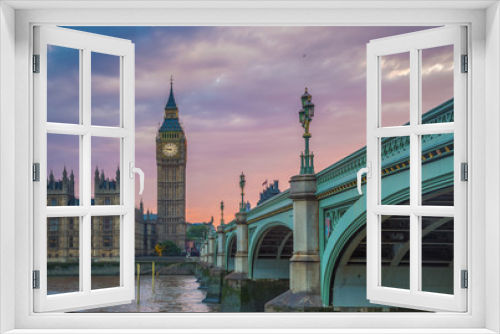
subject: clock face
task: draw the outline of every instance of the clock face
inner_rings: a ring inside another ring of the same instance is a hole
[[[174,156],[177,154],[178,150],[178,145],[177,145],[173,143],[168,143],[163,146],[163,152],[165,156],[170,157]]]

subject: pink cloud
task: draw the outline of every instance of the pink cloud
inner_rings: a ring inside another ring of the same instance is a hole
[[[247,176],[246,198],[255,206],[264,180],[279,180],[281,190],[287,189],[290,177],[299,172],[299,156],[304,147],[302,136],[303,130],[298,120],[300,97],[307,85],[316,106],[316,116],[311,125],[312,134],[311,147],[315,155],[316,173],[365,145],[366,139],[366,45],[370,40],[430,28],[423,27],[154,27],[133,41],[136,45],[136,165],[144,170],[146,177],[145,193],[142,197],[146,207],[156,213],[156,180],[155,137],[159,122],[163,121],[163,109],[167,98],[170,75],[174,75],[174,91],[188,143],[187,186],[187,220],[192,222],[209,220],[212,215],[217,223],[220,218],[220,200],[226,203],[225,217],[228,222],[238,209],[239,195],[238,176],[243,170]],[[384,86],[390,94],[386,99],[388,112],[398,125],[407,121],[400,111],[408,106],[401,80],[407,80],[407,74],[400,63],[392,72],[393,78]],[[451,97],[448,89],[441,89],[449,80],[449,65],[441,67],[426,67],[426,75],[433,77],[426,84],[425,109],[436,105]],[[450,60],[440,52],[429,52],[429,62],[449,64]],[[111,96],[105,92],[115,84],[110,75],[102,81],[102,102]],[[115,166],[111,165],[105,175],[114,175]]]

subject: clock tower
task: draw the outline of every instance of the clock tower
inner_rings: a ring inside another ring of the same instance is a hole
[[[174,98],[173,89],[173,83],[171,79],[170,94],[164,110],[164,117],[163,122],[158,131],[156,139],[157,183],[157,209],[158,217],[156,230],[158,243],[168,240],[174,242],[183,252],[185,249],[186,227],[185,217],[186,207],[186,173],[187,151],[187,140],[181,124],[179,120],[178,109]]]

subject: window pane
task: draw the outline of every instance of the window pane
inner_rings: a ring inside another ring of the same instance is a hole
[[[52,122],[78,124],[80,111],[80,96],[79,92],[80,88],[79,80],[80,66],[80,50],[58,46],[48,45],[47,50],[47,121]]]
[[[47,134],[47,206],[71,206],[80,205],[79,200],[79,136],[71,135],[51,134]]]
[[[409,277],[410,271],[410,220],[408,216],[382,216],[381,229],[381,285],[385,287],[389,287],[405,289],[409,289],[410,281]]]
[[[91,256],[92,260],[91,271],[91,290],[120,286],[120,216],[96,216],[91,218],[91,232],[92,236],[91,247]]]
[[[438,123],[453,122],[454,118],[452,97],[454,97],[454,78],[453,45],[445,46],[421,50],[421,72],[422,100],[421,104],[423,123]]]
[[[409,204],[410,174],[410,163],[409,159],[410,141],[410,137],[406,136],[399,137],[381,138],[381,145],[381,204],[384,205],[405,205]]]
[[[381,78],[381,126],[383,127],[407,125],[410,119],[410,62],[410,52],[384,56],[380,56]]]
[[[120,138],[92,137],[91,144],[91,154],[92,166],[95,168],[93,173],[92,190],[93,199],[92,200],[92,205],[120,205]]]
[[[120,57],[94,52],[92,52],[91,59],[92,74],[91,85],[92,102],[91,121],[91,125],[108,126],[120,126]]]
[[[81,291],[79,277],[80,272],[79,249],[79,223],[80,221],[78,217],[58,217],[47,219],[47,295]]]
[[[422,217],[422,291],[450,294],[454,293],[453,281],[454,253],[454,220],[450,217]]]
[[[454,206],[454,134],[435,134],[433,135],[423,135],[421,139],[422,145],[422,205],[447,206]]]

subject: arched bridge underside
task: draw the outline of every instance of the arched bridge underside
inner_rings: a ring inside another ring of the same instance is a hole
[[[358,230],[353,232],[345,244],[331,270],[329,279],[324,279],[328,286],[323,286],[324,290],[328,287],[328,304],[345,311],[352,308],[357,310],[377,306],[368,302],[366,297],[366,229],[364,223]],[[422,291],[453,294],[453,240],[454,222],[452,217],[423,217],[421,222],[422,244]],[[382,261],[382,269],[381,286],[409,289],[409,273],[410,255],[409,251],[410,229],[410,221],[408,216],[382,216],[382,243],[381,247]],[[423,205],[453,205],[453,186],[425,195]]]
[[[226,251],[226,267],[228,271],[233,271],[235,267],[235,258],[237,250],[237,239],[236,234],[233,234],[228,237],[228,239]]]
[[[289,227],[282,225],[278,225],[266,229],[259,237],[253,252],[251,277],[259,279],[258,278],[289,279],[289,260],[292,256],[293,250],[293,232]]]

